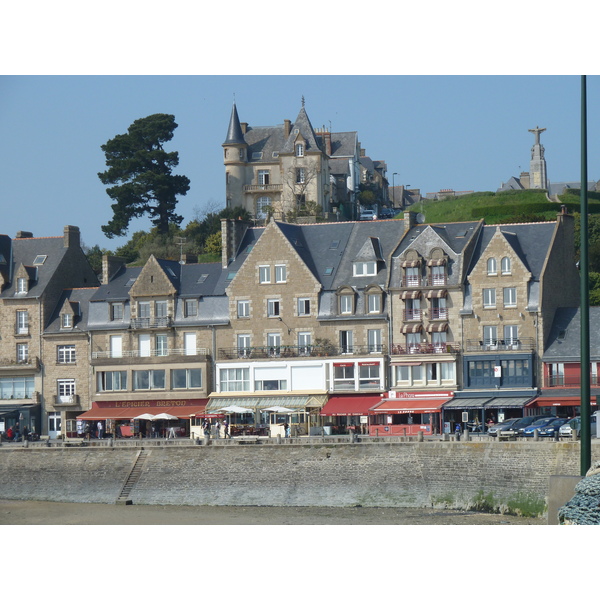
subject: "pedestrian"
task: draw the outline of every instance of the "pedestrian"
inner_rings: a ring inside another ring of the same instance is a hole
[[[102,439],[103,437],[103,424],[100,420],[97,424],[97,435],[98,439]]]
[[[85,438],[88,442],[89,441],[91,436],[91,428],[89,423],[87,421],[84,428],[84,432]]]
[[[28,439],[29,435],[29,430],[26,424],[23,429],[23,440]]]
[[[462,432],[461,425],[458,423],[457,422],[455,429],[455,434],[457,441],[460,441],[460,437]]]
[[[12,426],[11,428],[10,426],[6,432],[6,436],[9,442],[13,441],[14,437],[14,434]]]
[[[224,436],[224,438],[229,438],[229,424],[226,418],[223,422]]]
[[[289,424],[288,422],[284,422],[283,426],[284,428],[284,434],[285,438],[288,438],[289,436]]]
[[[20,441],[20,438],[21,436],[18,421],[13,428],[14,440],[16,442]]]
[[[220,435],[220,431],[221,425],[220,421],[217,421],[215,428],[216,430],[216,438],[219,439]]]

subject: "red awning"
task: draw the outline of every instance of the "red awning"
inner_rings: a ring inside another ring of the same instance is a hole
[[[579,396],[557,397],[552,397],[549,396],[545,397],[539,397],[535,399],[535,401],[527,405],[528,409],[529,408],[537,406],[540,407],[563,406],[578,406],[581,404],[581,400]],[[590,404],[595,405],[595,400]]]
[[[442,405],[451,398],[437,398],[413,400],[387,400],[378,405],[373,407],[369,412],[380,413],[394,414],[411,413],[424,413],[439,412]]]
[[[367,415],[370,408],[382,400],[380,395],[339,395],[337,396],[331,396],[320,412],[321,416],[356,416]]]
[[[156,407],[158,406],[132,408],[104,407],[94,402],[92,409],[79,415],[76,419],[83,420],[104,420],[108,419],[119,420],[131,420],[143,414],[157,415],[161,413],[165,413],[183,419],[189,418],[193,415],[203,412],[208,402],[208,399],[195,403],[191,406],[178,406]]]

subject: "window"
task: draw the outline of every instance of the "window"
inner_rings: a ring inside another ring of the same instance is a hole
[[[381,302],[382,298],[380,294],[368,294],[368,313],[381,313]]]
[[[359,363],[359,387],[362,389],[377,389],[381,387],[380,374],[380,367],[379,363]]]
[[[98,372],[97,377],[97,392],[124,391],[127,389],[127,371],[104,371],[102,372]]]
[[[419,333],[406,333],[406,342],[409,353],[415,353],[419,351],[421,344],[421,338]]]
[[[335,364],[334,362],[334,389],[339,390],[355,390],[355,366],[353,363]]]
[[[496,288],[483,288],[483,308],[496,308]]]
[[[29,360],[29,352],[28,343],[21,343],[16,345],[17,355],[17,363],[27,363]]]
[[[142,302],[141,301],[137,303],[137,313],[138,318],[149,319],[150,317],[150,302],[146,301]]]
[[[16,293],[19,294],[26,294],[28,290],[28,282],[27,278],[23,277],[21,277],[17,279],[17,288]]]
[[[382,339],[381,330],[377,329],[367,330],[368,348],[369,353],[378,353],[382,352]]]
[[[278,317],[280,314],[280,299],[267,299],[267,311],[268,317]]]
[[[250,304],[249,300],[238,300],[237,303],[237,318],[250,318],[249,309]]]
[[[441,380],[450,380],[454,381],[456,379],[455,370],[455,362],[440,362],[441,372]]]
[[[303,157],[304,155],[304,145],[301,143],[299,143],[295,145],[295,153],[296,157]]]
[[[133,372],[133,389],[136,390],[165,389],[165,370],[137,370]]]
[[[519,345],[518,336],[518,325],[505,325],[504,328],[504,343],[507,348],[512,349],[518,349],[518,343]]]
[[[342,353],[353,353],[353,330],[341,330],[340,333],[340,348]]]
[[[413,384],[413,382],[420,382],[423,378],[423,369],[421,365],[399,365],[395,367],[396,379],[396,385],[404,386]]]
[[[487,261],[487,274],[490,275],[497,275],[497,268],[496,259],[494,258],[489,258]]]
[[[73,315],[68,313],[65,313],[61,315],[61,328],[72,328],[73,326]]]
[[[513,287],[509,288],[503,288],[503,300],[505,308],[512,308],[516,307],[517,303],[516,298],[516,288]]]
[[[305,169],[303,168],[297,168],[296,171],[296,183],[299,184],[304,184],[305,182]]]
[[[484,345],[489,348],[496,348],[498,343],[497,326],[483,326]]]
[[[358,262],[353,265],[354,276],[371,276],[377,274],[376,261],[370,261],[368,262]]]
[[[112,303],[110,306],[110,313],[112,321],[123,320],[124,316],[124,305],[121,303]]]
[[[510,274],[511,272],[511,261],[509,257],[503,257],[501,261],[501,270],[502,274]]]
[[[75,394],[75,379],[58,379],[57,382],[57,394],[59,402],[73,402]]]
[[[244,160],[244,149],[240,148],[239,151],[239,158],[240,160]]]
[[[122,336],[118,335],[111,335],[110,338],[110,358],[121,358],[123,354],[122,349]]]
[[[172,389],[196,389],[202,387],[201,369],[173,369],[171,372],[171,385]]]
[[[34,377],[30,376],[31,377],[4,377],[0,378],[0,399],[15,399],[32,398],[35,392]]]
[[[446,281],[445,267],[442,265],[431,266],[431,273],[432,285],[445,285]]]
[[[195,299],[186,299],[184,305],[185,317],[196,317],[198,313],[198,301]]]
[[[167,335],[163,334],[160,334],[155,336],[155,356],[167,356],[168,352]]]
[[[405,302],[405,311],[404,320],[421,320],[421,315],[420,300],[418,297],[414,299],[407,299]]]
[[[221,369],[219,374],[220,378],[220,392],[231,392],[250,391],[249,372],[249,368],[233,368],[229,369]]]
[[[250,334],[238,334],[236,339],[238,355],[240,357],[250,357]]]
[[[426,376],[427,382],[438,382],[439,371],[439,367],[438,363],[426,363]]]
[[[420,271],[418,267],[405,267],[405,286],[410,287],[418,287],[420,284]]]
[[[139,334],[138,337],[138,349],[140,357],[150,357],[152,353],[151,350],[151,339],[150,334]]]
[[[37,255],[33,262],[33,266],[38,266],[44,264],[45,261],[47,257],[47,255]]]
[[[431,298],[430,301],[431,310],[430,319],[447,319],[448,317],[447,309],[446,304],[446,297],[440,298]]]
[[[270,171],[268,170],[259,170],[258,173],[258,184],[261,185],[268,185],[270,182]]]
[[[446,344],[446,331],[440,332],[432,332],[432,344],[437,351],[444,348]]]
[[[257,199],[256,204],[256,215],[257,219],[265,219],[268,215],[268,209],[271,205],[271,198],[264,196]]]
[[[297,307],[298,305],[298,316],[309,316],[310,314],[310,299],[308,298],[299,298],[297,302],[298,302]]]
[[[278,333],[267,333],[267,341],[268,351],[269,355],[274,356],[279,356],[281,347],[281,335]]]
[[[548,363],[549,383],[550,386],[561,386],[565,384],[564,373],[564,363]]]
[[[353,314],[353,296],[349,294],[342,294],[339,299],[340,305],[340,314]]]
[[[287,390],[287,380],[255,380],[254,385],[256,391],[270,391]]]
[[[166,300],[164,301],[156,301],[155,304],[155,318],[158,319],[167,317],[167,302]]]
[[[16,334],[29,334],[28,315],[28,311],[16,311]]]
[[[278,283],[285,283],[286,281],[286,265],[275,265],[275,282]]]
[[[259,266],[259,281],[262,285],[263,284],[271,283],[271,271],[270,266]]]
[[[298,340],[299,354],[306,355],[310,354],[311,345],[312,341],[311,332],[298,332]]]
[[[76,363],[76,352],[75,345],[58,345],[57,348],[57,362],[62,364],[67,363]]]

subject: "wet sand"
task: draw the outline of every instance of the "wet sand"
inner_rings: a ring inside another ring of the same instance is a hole
[[[0,500],[0,525],[247,525],[547,525],[546,519],[530,518],[461,511],[425,509],[352,507],[348,508],[316,507],[246,507],[123,505]]]

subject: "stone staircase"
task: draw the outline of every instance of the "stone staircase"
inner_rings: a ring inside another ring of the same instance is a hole
[[[132,468],[115,503],[120,504],[130,505],[134,502],[128,498],[131,492],[140,478],[143,466],[150,451],[146,449],[141,449]]]

